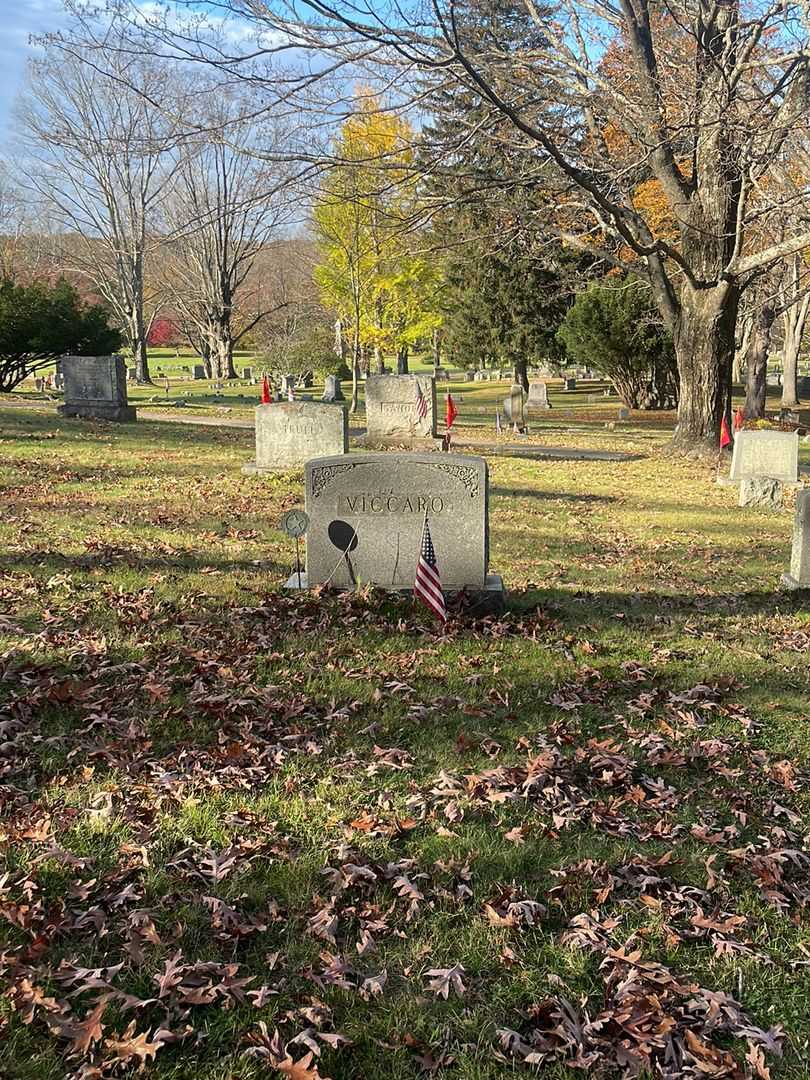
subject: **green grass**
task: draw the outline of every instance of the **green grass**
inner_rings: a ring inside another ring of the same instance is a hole
[[[439,1075],[484,1080],[535,1073],[503,1053],[497,1031],[510,1028],[529,1040],[549,999],[601,1019],[603,1076],[620,1076],[609,1055],[628,1033],[612,1025],[626,967],[614,951],[638,949],[690,990],[670,995],[661,981],[642,1010],[696,1033],[712,1052],[743,1060],[746,1044],[682,1011],[702,989],[735,997],[752,1025],[786,1029],[784,1057],[767,1056],[774,1078],[805,1078],[808,1058],[807,861],[797,854],[806,833],[810,619],[804,597],[778,589],[789,555],[791,514],[738,509],[735,490],[716,486],[712,467],[666,456],[663,423],[606,431],[599,416],[550,417],[531,441],[633,449],[640,457],[620,463],[491,458],[491,563],[511,590],[503,619],[453,618],[443,636],[408,602],[383,596],[287,597],[279,590],[295,555],[275,525],[283,511],[303,499],[300,472],[259,480],[239,474],[252,449],[252,431],[151,422],[120,426],[61,420],[35,409],[3,409],[0,413],[0,654],[0,846],[8,876],[0,882],[0,1077],[18,1080],[133,1074],[140,1061],[115,1049],[128,1025],[165,1041],[143,1073],[163,1080],[252,1080],[277,1074],[270,1057],[245,1055],[265,1023],[298,1061],[313,1039],[321,1051],[319,1074],[337,1080],[406,1080],[446,1055]],[[177,953],[206,991],[196,1004],[154,982]],[[492,925],[486,913],[510,896],[544,905],[533,925]],[[501,388],[480,384],[463,390],[461,436],[473,430]],[[464,996],[436,997],[426,971],[463,965]],[[77,1050],[76,1026],[106,994],[102,1037]],[[560,1080],[584,1075],[563,1051],[539,1072]],[[332,899],[334,938],[318,936],[318,914]],[[65,973],[120,965],[119,971],[66,984]],[[332,1046],[320,1036],[339,1032],[349,1043]],[[363,982],[387,973],[379,994]]]

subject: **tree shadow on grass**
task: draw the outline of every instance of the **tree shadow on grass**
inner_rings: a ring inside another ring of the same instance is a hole
[[[616,496],[589,494],[581,494],[558,491],[543,491],[535,489],[510,485],[506,486],[490,485],[489,490],[490,497],[513,498],[511,497],[532,498],[553,502],[596,503],[612,503],[616,501]]]

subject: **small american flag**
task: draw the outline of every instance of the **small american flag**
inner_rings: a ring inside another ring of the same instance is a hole
[[[445,622],[447,617],[446,606],[435,554],[426,513],[425,517],[416,571],[414,593],[433,613],[440,621]]]
[[[416,384],[416,394],[415,413],[417,422],[424,419],[427,415],[428,409],[427,401],[418,382]]]

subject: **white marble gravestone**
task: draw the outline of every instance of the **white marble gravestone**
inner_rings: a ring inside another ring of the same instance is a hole
[[[310,458],[328,454],[344,454],[348,452],[348,418],[345,408],[313,401],[280,402],[256,406],[255,414],[256,459],[242,468],[243,474],[252,475],[301,467]]]
[[[528,408],[547,410],[552,407],[548,398],[548,388],[545,381],[531,381],[529,384],[529,392],[527,404]]]
[[[380,445],[407,446],[414,448],[440,444],[436,434],[436,399],[435,378],[423,375],[377,375],[367,377],[365,385],[365,397],[367,428],[366,443],[370,446]],[[426,407],[424,416],[419,416],[419,393]]]
[[[805,589],[810,590],[810,489],[803,489],[797,494],[790,568],[790,571],[782,576],[783,583],[790,589]]]
[[[798,433],[773,430],[744,430],[735,433],[730,479],[734,482],[753,477],[766,477],[779,480],[786,484],[796,484],[798,480]]]

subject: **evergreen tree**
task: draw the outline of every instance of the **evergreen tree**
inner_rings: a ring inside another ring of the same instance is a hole
[[[121,346],[121,333],[109,326],[108,313],[101,305],[83,305],[75,288],[62,278],[53,286],[42,281],[26,285],[7,279],[0,282],[0,391],[9,392],[33,372],[52,363],[62,355],[105,355],[115,352]]]

